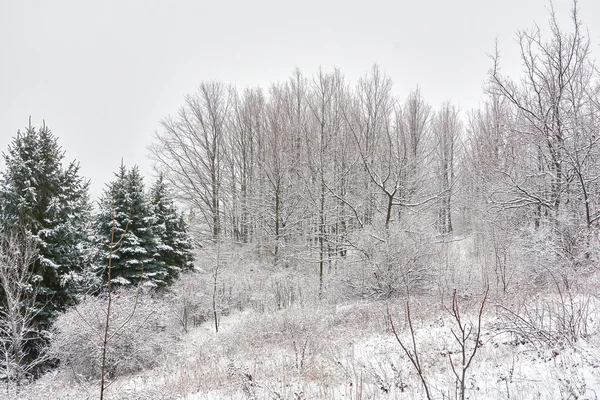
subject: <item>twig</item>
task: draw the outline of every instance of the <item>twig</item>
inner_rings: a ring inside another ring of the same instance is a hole
[[[486,285],[486,289],[478,314],[478,320],[473,348],[469,352],[468,347],[468,343],[474,328],[472,324],[463,323],[459,308],[458,298],[454,290],[452,306],[448,311],[454,319],[458,327],[458,333],[451,329],[451,333],[459,345],[460,349],[461,359],[460,371],[457,371],[450,352],[447,353],[451,368],[456,378],[459,388],[459,399],[464,400],[466,391],[466,374],[480,346],[481,324],[483,314],[489,291],[489,285]]]
[[[387,312],[392,331],[397,341],[411,362],[417,373],[420,379],[428,400],[432,399],[427,381],[426,381],[421,363],[419,359],[419,353],[417,347],[411,315],[409,302],[407,300],[406,307],[406,315],[408,320],[412,341],[412,352],[407,348],[400,338],[394,325],[393,320],[388,308]]]

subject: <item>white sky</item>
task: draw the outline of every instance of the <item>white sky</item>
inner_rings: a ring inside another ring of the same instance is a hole
[[[176,112],[183,103],[183,96],[195,90],[201,81],[217,80],[235,84],[239,88],[258,85],[266,87],[270,82],[287,79],[296,67],[311,76],[321,65],[326,71],[338,66],[352,84],[376,62],[393,79],[396,94],[402,98],[419,83],[426,99],[435,107],[447,99],[467,110],[477,106],[482,94],[482,84],[491,65],[487,54],[493,52],[496,36],[504,58],[504,70],[516,74],[520,68],[516,56],[515,31],[532,27],[534,21],[544,27],[548,18],[546,0],[308,0],[296,1],[274,0],[178,0],[64,1],[0,0],[0,151],[4,152],[17,130],[26,127],[30,114],[34,125],[39,126],[43,119],[58,137],[68,160],[80,160],[82,174],[92,180],[92,196],[96,197],[118,167],[122,156],[127,166],[138,164],[145,174],[151,171],[146,152],[161,119]],[[581,16],[589,29],[596,58],[600,43],[600,0],[579,0]],[[569,17],[570,0],[555,0],[555,7],[561,19]]]

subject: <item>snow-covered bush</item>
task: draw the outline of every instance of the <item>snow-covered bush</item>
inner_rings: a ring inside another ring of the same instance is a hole
[[[234,311],[253,310],[261,313],[279,310],[309,303],[319,298],[319,280],[315,269],[297,261],[282,269],[260,260],[259,256],[253,255],[250,247],[222,245],[217,251],[216,246],[203,248],[196,256],[198,262],[194,271],[183,273],[170,289],[173,312],[177,317],[182,327],[186,331],[209,320],[214,320],[214,310],[218,317],[227,315]]]
[[[177,324],[173,314],[165,302],[154,298],[148,293],[140,293],[136,297],[136,292],[131,290],[113,293],[109,321],[107,352],[107,371],[109,378],[136,372],[159,364],[162,358],[177,339]],[[57,318],[54,324],[54,333],[51,345],[51,354],[60,361],[60,365],[72,371],[76,376],[86,378],[98,378],[101,373],[102,346],[106,324],[107,298],[101,297],[89,297]]]
[[[404,226],[385,227],[374,225],[366,228],[364,232],[351,238],[356,247],[350,253],[357,261],[349,260],[352,264],[351,269],[345,272],[346,294],[351,298],[387,298],[404,295],[421,293],[432,285],[431,250],[431,239],[424,234],[406,231]]]

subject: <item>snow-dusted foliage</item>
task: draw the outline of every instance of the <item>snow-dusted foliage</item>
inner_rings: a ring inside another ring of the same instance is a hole
[[[83,269],[86,257],[89,253],[88,239],[90,208],[88,197],[88,183],[79,174],[79,165],[75,161],[63,166],[64,153],[58,144],[58,140],[45,125],[38,129],[29,125],[24,132],[18,132],[4,155],[6,169],[2,172],[0,180],[0,231],[8,232],[19,226],[25,227],[30,233],[39,252],[39,259],[33,264],[31,279],[38,289],[36,306],[39,310],[37,320],[42,327],[47,325],[49,320],[71,303],[77,290],[75,283],[80,279],[79,275]]]
[[[187,225],[182,215],[177,210],[167,188],[162,175],[161,174],[152,187],[149,194],[151,203],[151,210],[154,216],[154,233],[156,240],[156,247],[157,261],[161,262],[167,273],[166,282],[170,284],[178,277],[182,270],[193,268],[192,243],[191,237],[187,234]]]
[[[97,267],[103,280],[107,279],[106,268],[108,264],[109,253],[107,245],[111,243],[118,243],[111,255],[111,275],[112,283],[117,286],[135,285],[141,280],[143,268],[143,282],[145,286],[162,287],[172,284],[181,271],[192,268],[192,243],[185,220],[177,210],[161,177],[146,193],[142,176],[136,166],[128,170],[121,165],[114,181],[108,184],[99,202],[99,211],[95,219],[95,224],[102,248]]]
[[[156,287],[165,286],[168,275],[163,263],[158,260],[158,241],[154,231],[156,219],[152,211],[152,207],[145,194],[143,179],[136,165],[128,171],[125,167],[121,166],[114,181],[108,184],[99,202],[99,212],[96,217],[95,225],[102,244],[100,263],[98,267],[104,280],[108,279],[105,270],[111,256],[111,271],[112,283],[116,286],[136,285],[143,278],[145,285]],[[120,242],[115,250],[110,254],[107,244]]]

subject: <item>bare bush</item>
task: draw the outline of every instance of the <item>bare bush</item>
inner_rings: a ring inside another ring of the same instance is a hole
[[[385,229],[373,226],[365,228],[365,233],[355,236],[353,244],[360,261],[354,264],[346,277],[345,282],[352,297],[383,299],[398,296],[420,294],[431,285],[432,273],[429,263],[431,259],[431,242],[424,234],[409,231],[400,226],[392,226]]]
[[[480,342],[482,322],[482,318],[489,291],[489,286],[488,286],[483,297],[479,310],[477,324],[465,321],[461,314],[459,306],[458,298],[454,292],[451,308],[448,311],[456,324],[456,329],[451,329],[451,332],[459,348],[458,350],[460,365],[453,360],[451,351],[447,354],[453,373],[456,377],[457,389],[458,393],[457,398],[464,400],[466,392],[466,381],[467,373],[478,350],[482,344]]]
[[[574,343],[591,335],[591,319],[597,308],[595,295],[597,244],[588,231],[565,225],[559,229],[543,229],[533,232],[527,232],[518,239],[517,246],[521,248],[519,277],[522,294],[517,301],[505,302],[498,307],[502,310],[502,320],[498,328],[516,334],[520,341],[528,341],[538,348],[555,348]]]
[[[573,344],[582,338],[587,338],[592,334],[591,327],[591,320],[598,307],[597,301],[591,295],[575,294],[570,290],[566,292],[552,293],[542,293],[525,297],[522,305],[510,307],[501,305],[500,307],[503,311],[503,319],[499,328],[512,333],[522,340],[529,342],[539,349],[561,347],[567,344]]]
[[[207,289],[199,277],[199,273],[193,272],[183,272],[180,276],[171,289],[171,299],[173,310],[173,314],[181,326],[185,333],[207,321],[209,317],[208,310],[202,301],[202,293]]]
[[[149,294],[140,294],[137,300],[137,308],[135,313],[131,313],[131,307],[136,301],[136,291],[124,291],[113,293],[110,317],[110,326],[119,328],[118,334],[107,348],[106,363],[106,372],[109,379],[143,370],[159,364],[161,359],[175,342],[177,337],[177,322],[162,302],[156,300]],[[105,296],[88,298],[58,317],[54,325],[55,332],[51,345],[51,354],[59,360],[62,366],[72,371],[75,376],[88,379],[99,379],[101,375],[102,346],[106,320],[107,300]]]
[[[294,264],[282,270],[269,264],[262,264],[244,247],[223,245],[219,252],[219,263],[218,274],[210,265],[205,269],[199,268],[195,271],[183,274],[171,289],[172,313],[178,320],[185,332],[208,321],[214,322],[215,310],[218,317],[224,317],[235,311],[253,310],[262,313],[286,309],[307,304],[318,298],[319,282],[314,276],[313,271],[302,266]],[[202,250],[201,259],[210,260],[212,266],[216,265],[216,248],[209,247]]]
[[[407,301],[406,308],[406,316],[407,318],[411,336],[411,345],[405,344],[403,340],[400,337],[395,327],[391,314],[388,311],[388,317],[392,331],[398,343],[407,357],[410,361],[418,375],[423,388],[425,391],[426,396],[428,400],[432,399],[430,386],[428,380],[426,379],[424,369],[420,359],[420,351],[417,346],[417,342],[415,336],[415,330],[413,326],[410,310],[410,306]]]
[[[466,381],[467,373],[481,345],[480,341],[483,315],[489,291],[489,286],[487,286],[477,313],[477,323],[466,321],[460,310],[458,297],[455,291],[452,297],[452,306],[446,309],[450,315],[455,326],[449,330],[458,348],[455,352],[449,351],[447,354],[450,366],[456,381],[455,398],[464,400],[466,395]],[[406,302],[406,315],[410,336],[410,344],[403,339],[394,324],[392,316],[388,308],[387,317],[394,337],[415,370],[425,391],[427,399],[432,400],[432,386],[425,370],[422,358],[427,354],[418,346],[409,302]],[[452,353],[459,354],[459,364],[452,357]]]

